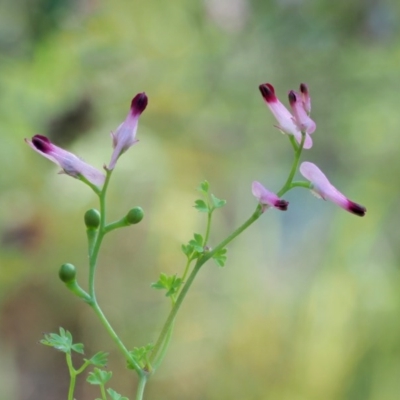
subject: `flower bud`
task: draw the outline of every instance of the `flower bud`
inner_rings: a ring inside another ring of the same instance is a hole
[[[129,224],[136,224],[140,222],[143,219],[144,215],[143,209],[140,207],[134,207],[129,211],[125,217],[125,221]]]
[[[275,193],[271,192],[264,187],[260,182],[254,181],[252,185],[252,191],[253,195],[257,198],[262,208],[262,212],[266,211],[270,207],[274,207],[279,210],[286,211],[288,207],[289,203],[284,200],[279,198]]]
[[[105,175],[92,166],[83,161],[75,155],[53,144],[47,137],[40,135],[35,135],[31,140],[25,139],[26,143],[34,150],[51,161],[59,165],[66,174],[79,179],[83,178],[93,185],[99,188],[104,184],[105,179]]]
[[[72,282],[75,281],[76,274],[76,270],[75,266],[69,263],[64,263],[61,267],[59,271],[59,276],[61,280],[62,281],[67,284]]]
[[[310,162],[303,162],[300,167],[300,172],[305,178],[311,182],[311,190],[316,196],[334,203],[345,210],[358,216],[364,216],[367,211],[365,207],[350,200],[330,183],[330,182],[323,172],[314,164]]]
[[[84,219],[85,224],[88,229],[94,229],[94,230],[98,228],[100,224],[100,214],[98,210],[93,208],[85,212]]]
[[[130,112],[128,114],[124,122],[118,127],[116,132],[111,134],[112,136],[114,149],[108,169],[113,170],[119,157],[133,145],[137,143],[136,134],[139,118],[140,116],[146,108],[149,100],[144,92],[143,93],[139,93],[132,99]]]

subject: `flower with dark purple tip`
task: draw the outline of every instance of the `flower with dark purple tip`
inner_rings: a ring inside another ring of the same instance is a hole
[[[308,115],[311,113],[311,99],[309,94],[308,87],[306,84],[302,83],[300,85],[300,91],[303,104],[305,110]]]
[[[309,134],[311,134],[315,131],[316,127],[315,123],[308,115],[304,107],[304,104],[301,98],[300,94],[296,93],[295,91],[291,90],[288,95],[289,101],[292,111],[294,117],[294,121],[300,131],[304,131]]]
[[[138,93],[132,100],[130,110],[125,120],[117,129],[115,133],[112,133],[113,145],[114,149],[108,169],[110,170],[114,169],[118,158],[134,144],[138,141],[136,138],[136,132],[137,130],[139,117],[146,108],[148,103],[148,99],[145,93]]]
[[[331,201],[347,211],[359,216],[364,216],[366,212],[366,208],[348,199],[332,185],[322,171],[314,164],[310,162],[303,162],[300,167],[300,172],[306,179],[310,181],[312,185],[311,189],[314,194],[322,199]]]
[[[279,198],[275,193],[271,192],[264,187],[260,182],[254,181],[252,184],[252,193],[257,199],[262,207],[263,212],[270,207],[273,207],[283,211],[286,211],[289,203],[284,200]]]
[[[31,140],[25,139],[26,143],[34,150],[43,156],[60,166],[65,173],[75,178],[83,178],[95,186],[100,187],[102,186],[105,180],[105,175],[92,166],[86,163],[73,154],[53,144],[47,137],[40,135],[35,135]]]
[[[296,122],[295,118],[288,110],[279,100],[276,96],[274,88],[270,83],[260,84],[259,88],[260,92],[268,107],[278,122],[278,124],[276,127],[284,133],[291,135],[295,137],[298,143],[300,143],[302,139],[301,129],[299,128],[300,124]],[[303,148],[308,149],[312,147],[312,140],[307,131],[305,134],[306,136]]]

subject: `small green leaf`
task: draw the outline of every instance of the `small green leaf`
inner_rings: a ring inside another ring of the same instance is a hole
[[[164,273],[161,273],[159,277],[158,281],[151,284],[151,287],[157,289],[168,289],[169,285],[169,280],[168,276]]]
[[[169,284],[169,289],[166,294],[167,298],[168,297],[176,293],[181,285],[182,281],[182,279],[175,276],[172,279]]]
[[[72,336],[70,332],[65,330],[61,326],[59,330],[61,335],[54,333],[45,334],[43,339],[39,342],[48,346],[53,347],[58,350],[65,353],[71,353],[71,350],[78,351],[73,347],[75,346],[83,351],[83,345],[79,344],[73,345],[72,342]]]
[[[124,397],[117,393],[117,392],[110,388],[109,389],[108,387],[107,392],[110,396],[112,400],[130,400],[126,397]]]
[[[168,276],[164,273],[161,273],[158,281],[151,284],[151,288],[152,287],[156,289],[166,290],[166,296],[168,297],[176,293],[180,286],[182,281],[182,279],[177,277],[175,273],[175,275]]]
[[[200,253],[200,254],[204,252],[204,250],[203,246],[197,245],[196,242],[192,241],[190,243],[192,244],[195,252]]]
[[[202,182],[201,182],[198,188],[198,191],[203,192],[201,193],[207,194],[209,190],[209,184],[207,180],[206,180]]]
[[[184,254],[188,257],[192,254],[194,250],[193,251],[193,246],[192,246],[189,244],[186,245],[182,244],[181,248]]]
[[[211,193],[211,198],[214,208],[220,208],[226,205],[226,200],[223,200],[218,198],[212,194]]]
[[[151,287],[155,289],[159,289],[160,290],[165,289],[164,283],[163,285],[160,281],[155,282],[151,283]]]
[[[201,234],[195,233],[194,236],[194,240],[189,241],[189,245],[191,245],[195,251],[199,253],[203,253],[204,251],[203,245],[204,241],[204,240]]]
[[[167,287],[167,281],[168,283],[167,275],[162,272],[161,271],[160,277],[159,277],[157,282],[153,282],[150,286],[155,289],[166,289]]]
[[[195,201],[195,205],[194,207],[200,212],[208,213],[209,212],[209,208],[205,201],[200,199],[199,199]]]
[[[139,347],[135,347],[133,350],[129,352],[134,359],[139,363],[141,367],[144,367],[148,360],[147,360],[149,353],[153,350],[154,346],[154,344],[152,343],[147,344],[147,345]],[[130,369],[134,369],[134,366],[128,361],[127,367]]]
[[[95,355],[88,360],[91,364],[96,366],[99,367],[104,367],[107,365],[108,357],[108,353],[102,351],[95,354]]]
[[[218,266],[223,267],[225,266],[225,263],[227,258],[225,257],[213,257],[214,260]]]
[[[224,266],[227,259],[226,252],[227,254],[227,249],[224,248],[215,253],[212,257],[217,264],[218,266],[222,267]]]
[[[104,385],[110,380],[112,376],[112,372],[110,371],[106,371],[98,369],[100,368],[95,368],[93,372],[90,372],[87,378],[87,382],[93,385]]]
[[[73,344],[71,347],[72,350],[78,353],[83,354],[84,354],[84,345],[81,343],[76,343],[78,344]]]

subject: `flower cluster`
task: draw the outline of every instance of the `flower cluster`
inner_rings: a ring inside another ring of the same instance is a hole
[[[316,126],[315,122],[310,118],[311,106],[311,100],[307,85],[303,83],[300,86],[300,92],[291,90],[288,95],[289,102],[292,112],[289,111],[279,100],[276,96],[274,87],[269,83],[265,83],[258,86],[261,94],[268,107],[278,122],[276,126],[282,133],[293,136],[298,144],[298,157],[302,149],[310,149],[313,143],[310,135],[314,133]],[[300,167],[300,173],[310,182],[308,186],[314,194],[323,199],[331,201],[347,211],[359,216],[364,216],[366,212],[366,208],[350,200],[333,186],[319,168],[314,164],[310,162],[303,162]],[[278,198],[278,196],[264,188],[259,182],[253,182],[252,190],[253,194],[258,200],[264,212],[269,207],[274,207],[283,210],[287,209],[288,203]]]
[[[259,89],[264,100],[276,119],[278,123],[276,127],[284,133],[295,137],[298,143],[301,143],[302,139],[302,131],[305,135],[304,148],[308,149],[312,147],[312,140],[310,136],[316,129],[316,124],[309,116],[311,109],[311,101],[307,87],[304,83],[300,85],[300,93],[291,90],[288,96],[293,115],[289,111],[279,100],[276,96],[274,88],[270,83],[260,84]]]
[[[84,181],[98,188],[103,186],[105,179],[105,174],[83,161],[75,155],[53,144],[47,137],[40,135],[36,135],[30,140],[24,139],[32,149],[60,166],[63,172],[66,174]],[[113,170],[119,157],[134,144],[137,142],[136,135],[139,117],[146,108],[148,99],[145,93],[138,93],[132,100],[130,110],[125,120],[112,135],[114,150],[108,167],[103,167],[107,170]]]
[[[261,94],[268,107],[278,122],[277,128],[283,133],[294,137],[298,144],[294,143],[299,158],[302,149],[311,149],[313,142],[311,136],[316,129],[316,123],[310,118],[311,106],[311,100],[307,85],[302,82],[299,92],[291,90],[288,95],[291,112],[281,103],[275,94],[275,88],[269,83],[265,83],[258,86]],[[35,135],[31,140],[25,139],[29,146],[37,152],[60,166],[63,172],[71,176],[79,179],[98,189],[102,187],[106,178],[105,174],[82,160],[75,155],[53,144],[47,137],[40,135]],[[110,171],[114,169],[120,156],[137,142],[136,133],[140,116],[147,107],[148,99],[145,93],[139,93],[132,100],[130,110],[124,122],[117,128],[116,132],[111,134],[114,149],[108,167],[104,166],[104,169]],[[332,185],[320,169],[315,165],[309,162],[303,162],[300,167],[300,172],[310,183],[306,186],[315,194],[322,199],[332,201],[344,209],[358,216],[365,216],[366,208],[348,199]],[[267,189],[259,182],[255,181],[252,185],[252,193],[259,202],[262,212],[271,207],[286,211],[289,203]],[[294,186],[285,187],[285,192]]]

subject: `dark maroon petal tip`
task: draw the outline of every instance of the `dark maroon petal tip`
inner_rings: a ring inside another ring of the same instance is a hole
[[[51,149],[51,142],[46,136],[40,135],[35,135],[32,139],[32,143],[35,147],[38,150],[44,153],[48,153]]]
[[[292,90],[291,90],[288,95],[289,101],[290,104],[293,105],[296,103],[297,99],[297,97],[294,91]]]
[[[366,208],[363,206],[353,202],[349,201],[348,207],[348,211],[356,215],[360,216],[364,216],[366,212]]]
[[[289,204],[290,203],[284,200],[281,199],[277,201],[274,206],[280,210],[285,211],[287,210]]]
[[[270,102],[276,101],[276,98],[274,88],[271,84],[267,83],[259,85],[259,89],[265,101]]]
[[[144,93],[138,93],[132,100],[131,105],[131,109],[133,114],[141,114],[146,108],[148,103],[148,99],[147,95],[143,92]]]
[[[308,86],[306,84],[302,83],[300,85],[300,92],[304,94],[308,94]]]

